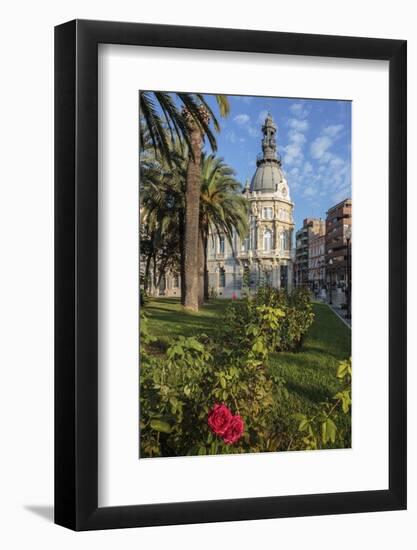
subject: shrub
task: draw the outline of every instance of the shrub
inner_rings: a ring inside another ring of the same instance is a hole
[[[146,316],[141,316],[140,420],[141,457],[274,451],[288,447],[288,434],[281,431],[282,419],[277,418],[276,403],[288,396],[284,379],[275,373],[271,376],[269,368],[269,356],[272,351],[299,348],[305,334],[314,319],[308,291],[296,290],[291,294],[271,288],[261,288],[254,296],[230,303],[214,337],[179,337],[156,357],[146,353],[147,345],[154,346],[147,330]],[[301,440],[305,447],[309,445],[302,440],[305,436],[294,426],[293,430]]]
[[[266,343],[273,351],[298,351],[301,347],[305,336],[314,319],[314,315],[308,290],[299,287],[291,293],[270,287],[261,287],[253,297],[248,297],[243,301],[229,306],[222,327],[222,331],[227,331],[226,338],[237,339],[239,347],[243,345],[241,336],[245,333],[245,327],[264,325],[268,315],[273,315],[275,311],[281,320],[274,325],[275,320],[264,332],[266,339]]]
[[[280,350],[299,351],[301,347],[306,334],[314,319],[314,315],[308,290],[302,288],[294,290],[287,298],[287,303],[283,308],[285,316],[281,331]]]
[[[199,342],[195,337],[177,339],[168,349],[165,356],[157,359],[145,353],[141,354],[140,386],[141,430],[141,456],[172,456],[269,451],[275,451],[280,444],[274,425],[274,396],[283,384],[282,380],[272,380],[267,367],[270,336],[276,334],[282,318],[282,312],[266,306],[257,306],[255,320],[260,319],[260,323],[242,325],[237,338],[229,342],[226,337]],[[213,432],[209,424],[209,416],[216,405],[222,405],[230,411],[234,424],[224,438]],[[237,313],[231,309],[228,313],[233,316]]]
[[[297,448],[302,449],[335,448],[345,447],[350,444],[350,432],[339,430],[338,425],[342,416],[350,416],[351,404],[351,388],[352,368],[351,360],[340,361],[336,373],[340,386],[337,392],[333,397],[331,402],[323,402],[321,408],[314,416],[310,416],[300,413],[295,414],[294,418],[298,424],[298,438],[294,437],[293,449]]]

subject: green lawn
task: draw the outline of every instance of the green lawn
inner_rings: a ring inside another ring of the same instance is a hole
[[[351,356],[351,331],[326,304],[319,303],[313,303],[315,319],[299,353],[291,353],[283,352],[274,354],[271,361],[272,370],[283,377],[286,381],[286,386],[289,392],[289,398],[279,405],[280,415],[284,417],[296,410],[308,415],[315,413],[319,407],[321,402],[331,399],[338,389],[338,380],[336,376],[336,371],[340,360],[346,359]],[[348,419],[341,417],[340,421],[348,428]]]
[[[315,319],[303,344],[301,351],[297,353],[283,352],[273,354],[270,362],[272,372],[280,375],[285,379],[289,397],[278,404],[279,416],[286,418],[296,412],[313,415],[319,408],[323,401],[330,400],[337,390],[338,384],[336,372],[339,361],[351,357],[351,330],[323,303],[313,303]],[[213,300],[197,313],[188,313],[183,310],[177,298],[159,298],[148,302],[145,308],[149,321],[149,332],[158,339],[154,351],[166,348],[172,337],[206,334],[213,334],[222,318],[222,314],[228,304],[228,300]],[[348,418],[341,420],[348,430]]]
[[[217,326],[218,321],[222,316],[229,300],[210,300],[210,303],[206,304],[203,309],[196,313],[185,311],[182,307],[178,298],[159,298],[148,301],[144,309],[149,319],[149,326],[150,334],[155,337],[164,344],[168,344],[171,339],[180,336],[197,336],[203,334],[209,335],[213,334]]]

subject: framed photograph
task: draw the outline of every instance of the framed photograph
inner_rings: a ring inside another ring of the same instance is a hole
[[[55,27],[55,272],[56,311],[55,340],[55,523],[76,530],[86,530],[406,509],[406,41],[394,40],[76,20]]]

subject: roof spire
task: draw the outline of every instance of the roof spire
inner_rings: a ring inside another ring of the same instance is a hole
[[[263,137],[262,142],[263,160],[277,160],[276,147],[276,140],[275,138],[277,130],[277,127],[273,120],[272,115],[268,112],[264,123],[262,127]]]

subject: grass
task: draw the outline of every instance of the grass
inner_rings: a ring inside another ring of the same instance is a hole
[[[159,298],[146,303],[145,310],[149,320],[149,330],[151,335],[157,338],[161,347],[166,347],[171,340],[179,336],[197,336],[205,334],[209,336],[214,334],[218,322],[221,318],[228,303],[228,300],[211,300],[203,309],[198,312],[189,312],[184,310],[177,298]]]
[[[326,304],[313,303],[315,319],[304,341],[302,348],[298,353],[282,352],[273,354],[270,359],[271,372],[284,378],[290,396],[277,405],[279,417],[288,418],[295,412],[301,412],[307,415],[314,415],[324,401],[331,400],[338,388],[336,373],[339,361],[351,357],[351,331]],[[149,332],[158,339],[154,351],[165,349],[172,339],[181,335],[188,336],[205,334],[212,335],[216,329],[229,300],[213,300],[197,313],[191,313],[184,311],[177,298],[160,298],[148,302],[145,309],[149,319]],[[349,431],[348,419],[341,418],[342,422]]]
[[[271,359],[271,367],[273,372],[282,376],[286,381],[286,386],[289,392],[289,398],[279,405],[280,415],[284,416],[297,411],[313,415],[317,410],[321,402],[331,400],[339,385],[336,373],[339,361],[349,358],[351,354],[351,331],[326,304],[314,303],[313,307],[315,318],[299,353],[289,353],[283,352],[274,354]]]

